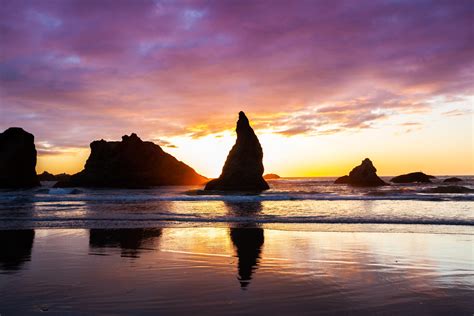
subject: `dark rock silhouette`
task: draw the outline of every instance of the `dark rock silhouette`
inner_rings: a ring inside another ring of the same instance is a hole
[[[272,174],[267,174],[262,177],[266,180],[280,179],[281,177],[279,175],[271,173]]]
[[[390,181],[396,183],[431,183],[431,179],[434,179],[435,177],[431,175],[428,175],[422,172],[415,172],[411,173],[397,176],[391,179]]]
[[[449,183],[462,182],[463,180],[463,179],[456,177],[452,177],[448,178],[444,180],[443,179],[443,183]]]
[[[150,142],[144,142],[134,133],[129,136],[123,136],[121,142],[114,141],[108,142],[104,140],[91,142],[91,153],[86,163],[84,170],[72,176],[69,181],[59,182],[55,185],[58,187],[69,187],[73,186],[92,187],[109,187],[138,188],[151,186],[174,185],[184,185],[201,184],[208,180],[197,173],[190,167],[162,150],[160,146]]]
[[[58,181],[69,181],[71,177],[71,175],[64,173],[60,173],[62,174],[57,174],[54,176],[57,182]]]
[[[35,170],[37,155],[34,142],[34,136],[20,128],[16,127],[12,127],[0,134],[0,188],[10,188],[14,189],[19,188],[29,188],[41,185],[40,184]]]
[[[44,172],[37,176],[40,181],[69,181],[71,176],[71,175],[64,173],[54,175],[46,171],[44,171]]]
[[[244,228],[230,228],[230,235],[232,242],[236,249],[236,253],[238,258],[238,278],[242,289],[245,289],[250,283],[254,270],[257,268],[261,254],[261,250],[264,243],[264,230],[260,228]]]
[[[263,152],[258,139],[250,125],[248,119],[243,112],[239,112],[239,117],[236,129],[237,135],[237,139],[235,144],[229,153],[219,178],[212,180],[205,185],[205,190],[236,191],[262,191],[270,188],[262,176],[264,171],[263,160]]]
[[[40,181],[57,181],[55,176],[52,174],[46,171],[44,171],[44,172],[38,175],[39,182]]]
[[[435,188],[429,189],[426,190],[427,193],[473,193],[474,191],[474,189],[472,189],[462,186],[440,186]]]
[[[364,187],[382,186],[387,184],[383,180],[378,177],[376,173],[376,169],[373,165],[370,159],[367,158],[362,161],[361,165],[356,167],[350,172],[348,176],[344,176],[336,179],[335,184],[348,184],[353,186]]]
[[[335,184],[349,184],[349,176],[347,175],[340,177],[335,180]]]
[[[24,230],[0,230],[0,270],[7,271],[6,272],[20,270],[24,263],[31,260],[31,255],[35,234],[34,230],[30,229]]]
[[[161,236],[162,232],[161,228],[132,228],[128,229],[90,229],[89,234],[89,247],[93,250],[98,250],[108,248],[121,248],[121,257],[127,257],[138,258],[141,251],[152,248]]]

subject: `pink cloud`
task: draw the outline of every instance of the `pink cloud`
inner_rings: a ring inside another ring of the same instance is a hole
[[[0,9],[0,127],[22,126],[56,146],[86,146],[93,138],[115,138],[134,131],[143,137],[181,135],[198,137],[232,128],[227,121],[242,109],[251,112],[257,129],[282,125],[278,132],[288,135],[338,132],[345,129],[369,128],[396,113],[410,113],[429,110],[427,101],[437,96],[453,97],[472,93],[474,42],[472,28],[474,10],[470,1],[441,2],[347,1],[327,2],[305,1],[205,1],[180,2],[140,1],[21,1],[5,0]]]

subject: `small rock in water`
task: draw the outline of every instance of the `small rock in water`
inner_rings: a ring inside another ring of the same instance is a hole
[[[269,173],[271,174],[267,174],[262,177],[266,180],[280,179],[281,177],[278,175],[273,173]]]
[[[448,178],[444,180],[443,179],[443,183],[449,183],[460,182],[464,181],[460,178],[456,177],[452,177]]]
[[[391,179],[390,181],[396,183],[431,183],[431,179],[435,178],[434,176],[425,174],[426,173],[420,172],[415,172],[411,173],[397,176]]]
[[[344,176],[336,179],[335,184],[348,184],[352,186],[365,187],[369,187],[382,186],[387,184],[383,180],[378,177],[376,173],[377,169],[373,165],[370,159],[365,158],[360,165],[352,169],[348,176]]]
[[[474,189],[466,188],[468,187],[458,186],[440,186],[438,187],[426,190],[426,192],[431,193],[473,193],[474,191]]]

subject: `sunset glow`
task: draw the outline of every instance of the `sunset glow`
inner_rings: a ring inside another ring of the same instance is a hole
[[[302,1],[242,2],[88,1],[5,1],[0,8],[0,131],[16,125],[34,134],[38,157],[37,172],[74,173],[82,169],[89,153],[89,143],[95,139],[120,140],[121,136],[135,132],[144,140],[153,141],[207,177],[218,177],[227,154],[235,141],[234,129],[238,111],[245,111],[263,146],[265,171],[287,176],[334,176],[346,174],[365,157],[370,157],[382,176],[421,170],[431,174],[474,174],[473,107],[474,36],[473,31],[474,7],[470,1],[441,2],[381,1],[330,2]]]

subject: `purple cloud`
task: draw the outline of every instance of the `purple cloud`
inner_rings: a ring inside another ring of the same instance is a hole
[[[87,146],[91,140],[99,138],[117,138],[134,130],[144,139],[177,135],[199,137],[233,127],[228,121],[240,108],[252,112],[257,127],[266,128],[286,122],[285,129],[277,129],[285,135],[338,132],[345,129],[367,128],[397,112],[408,113],[427,110],[429,99],[441,96],[446,98],[472,94],[474,42],[473,31],[474,7],[471,1],[181,1],[23,1],[3,0],[0,12],[0,127],[22,126],[56,146]]]

